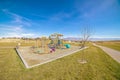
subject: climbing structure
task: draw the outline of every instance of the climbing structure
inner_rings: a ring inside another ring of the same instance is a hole
[[[45,37],[40,37],[42,38],[36,39],[35,43],[35,47],[32,47],[32,49],[34,53],[49,53],[50,51],[50,50],[48,46],[48,39]]]
[[[63,44],[62,37],[64,36],[62,34],[54,33],[55,34],[51,34],[49,37],[50,41],[51,39],[50,46],[57,48],[62,48]]]
[[[45,53],[49,53],[48,40],[46,37],[42,37],[41,40],[41,48],[44,52]]]

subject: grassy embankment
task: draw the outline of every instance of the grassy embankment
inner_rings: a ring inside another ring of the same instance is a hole
[[[106,46],[107,47],[120,51],[120,41],[103,41],[105,42],[100,41],[102,42],[97,42],[98,45]]]
[[[16,53],[14,49],[0,49],[0,80],[120,80],[120,64],[115,61],[109,56],[106,54],[100,49],[93,46],[89,46],[91,47],[85,50],[84,49],[85,55],[85,59],[89,62],[86,64],[81,64],[77,61],[80,59],[81,59],[81,55],[82,51],[76,53],[57,60],[40,66],[32,68],[33,69],[26,69],[23,64],[22,62]]]

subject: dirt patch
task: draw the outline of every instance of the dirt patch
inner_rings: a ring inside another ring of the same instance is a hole
[[[24,64],[27,65],[28,69],[29,68],[39,65],[52,61],[65,56],[68,55],[69,55],[78,51],[81,50],[78,46],[72,46],[71,48],[67,49],[56,49],[56,51],[52,53],[46,53],[48,54],[44,53],[46,54],[42,53],[34,53],[31,49],[31,47],[21,47],[18,49],[17,50],[18,53],[23,61]]]

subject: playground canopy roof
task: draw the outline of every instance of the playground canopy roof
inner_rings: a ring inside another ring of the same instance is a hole
[[[64,34],[55,33],[53,34],[52,34],[49,36],[56,37],[62,37],[63,35]]]

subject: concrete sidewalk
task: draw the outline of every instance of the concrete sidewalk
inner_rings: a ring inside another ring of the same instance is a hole
[[[93,43],[93,45],[100,48],[109,55],[115,60],[120,63],[120,52],[116,50],[106,47],[98,45]]]

